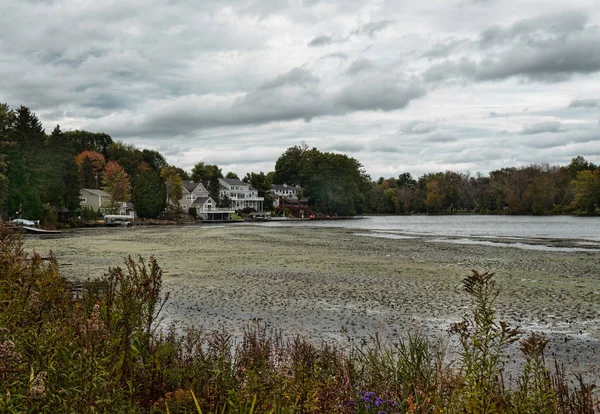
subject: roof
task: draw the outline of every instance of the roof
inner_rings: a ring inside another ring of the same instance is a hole
[[[230,186],[248,186],[250,190],[257,191],[251,184],[238,179],[227,179],[222,178],[218,179],[226,183]]]
[[[182,183],[183,183],[183,187],[190,193],[197,187],[198,183],[196,183],[192,180],[183,180]]]
[[[250,186],[250,184],[238,179],[229,179],[221,178],[219,179],[230,185],[237,185]]]
[[[214,202],[211,197],[197,197],[192,204],[193,205],[204,205],[209,199]]]
[[[85,188],[80,190],[81,191],[87,191],[91,193],[100,197],[110,197],[110,194],[100,189],[89,189]]]
[[[288,189],[295,190],[300,190],[300,187],[298,186],[292,185],[288,185],[284,183],[285,184],[272,184],[271,186],[271,190],[284,190]]]

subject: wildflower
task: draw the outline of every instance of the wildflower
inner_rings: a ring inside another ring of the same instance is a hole
[[[34,380],[29,390],[28,395],[31,399],[36,400],[42,400],[45,396],[46,390],[44,381],[47,375],[46,371],[40,371]]]
[[[42,306],[42,302],[40,298],[40,294],[36,291],[32,291],[29,296],[27,305],[28,309],[34,313],[38,313],[41,310]]]
[[[531,358],[535,358],[543,355],[544,350],[549,341],[543,334],[539,334],[534,333],[530,337],[526,339],[521,341],[521,350],[525,356]]]
[[[17,366],[20,361],[20,356],[16,350],[16,344],[12,341],[8,340],[0,343],[0,371],[9,369],[13,369]]]
[[[100,317],[100,308],[99,304],[95,304],[92,313],[86,323],[81,325],[81,329],[87,333],[88,335],[92,335],[96,338],[101,340],[107,338],[109,333],[106,326]]]

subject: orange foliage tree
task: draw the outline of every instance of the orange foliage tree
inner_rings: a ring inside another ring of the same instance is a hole
[[[75,159],[79,169],[81,184],[84,188],[98,188],[98,178],[103,172],[105,165],[105,159],[103,155],[98,152],[86,150],[77,155]]]
[[[119,203],[125,202],[130,199],[130,180],[128,175],[122,167],[116,161],[110,161],[105,165],[103,176],[104,190],[111,195],[110,205],[110,209],[113,213],[117,212]]]

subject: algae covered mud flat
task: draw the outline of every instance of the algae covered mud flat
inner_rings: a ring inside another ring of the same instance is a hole
[[[592,375],[600,372],[600,255],[597,249],[569,248],[582,245],[573,241],[562,243],[555,249],[523,249],[490,242],[464,245],[458,240],[423,237],[368,237],[382,234],[340,228],[282,227],[232,225],[224,226],[154,227],[95,229],[69,232],[57,237],[27,237],[25,246],[43,253],[53,250],[66,277],[81,280],[100,276],[111,266],[120,266],[127,255],[147,257],[153,254],[164,271],[163,288],[172,295],[164,311],[165,325],[175,323],[177,327],[200,326],[206,330],[223,329],[238,336],[251,320],[259,320],[290,335],[300,334],[315,340],[334,341],[343,346],[365,343],[376,334],[385,339],[400,338],[416,328],[432,337],[445,336],[448,326],[469,311],[469,302],[460,288],[460,281],[472,269],[494,271],[501,291],[497,308],[500,317],[527,331],[544,331],[552,340],[548,350],[570,369],[580,369]]]

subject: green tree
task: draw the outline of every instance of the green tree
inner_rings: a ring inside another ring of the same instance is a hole
[[[166,196],[166,190],[165,185],[158,173],[154,171],[145,172],[137,174],[132,183],[132,201],[139,216],[145,218],[157,218],[165,208]]]
[[[135,176],[139,170],[140,165],[145,162],[142,152],[133,146],[125,144],[121,142],[113,142],[108,148],[108,153],[107,158],[118,163],[127,173],[131,177]]]
[[[299,184],[304,190],[314,208],[328,214],[348,215],[361,214],[369,208],[368,196],[371,191],[370,177],[366,174],[361,164],[356,160],[343,154],[323,153],[315,148],[309,150],[305,146],[289,148],[277,161],[274,177],[277,183]]]
[[[230,179],[239,179],[238,175],[233,172],[229,171],[231,172],[228,172],[225,176],[225,178]]]
[[[14,113],[6,103],[1,103],[0,106],[0,214],[6,218],[6,202],[8,198],[9,184],[8,170],[7,155],[10,147],[15,144],[11,140],[12,129],[14,122]]]
[[[380,210],[381,213],[391,214],[395,214],[397,211],[397,195],[395,189],[387,188],[383,193]]]
[[[285,183],[295,185],[303,185],[300,181],[301,172],[304,161],[304,155],[308,152],[308,147],[304,144],[301,146],[296,146],[288,148],[282,156],[280,156],[276,162],[273,180],[274,183],[281,184]]]
[[[211,198],[220,206],[220,185],[219,178],[224,178],[221,169],[216,165],[205,164],[204,162],[199,162],[192,169],[191,179],[195,182],[201,182],[208,191]]]
[[[108,135],[104,133],[95,133],[79,130],[72,131],[64,132],[64,139],[68,141],[74,155],[78,154],[84,151],[93,151],[101,153],[105,157],[107,157],[109,148],[113,142],[112,138]]]
[[[594,171],[596,168],[596,166],[588,161],[582,156],[577,156],[572,159],[571,162],[567,168],[568,168],[570,172],[573,179],[575,179],[580,171]]]
[[[576,208],[581,211],[587,212],[588,214],[596,212],[600,204],[600,168],[593,171],[587,170],[585,169],[578,172],[575,180],[573,180],[572,185],[574,194],[573,205]]]
[[[252,187],[256,189],[259,197],[263,197],[264,201],[263,206],[265,210],[271,210],[273,206],[274,199],[270,191],[272,183],[270,179],[269,175],[261,171],[260,173],[247,173],[243,179],[244,182],[249,183]]]
[[[8,168],[7,173],[9,187],[7,203],[8,214],[14,216],[18,215],[30,219],[40,219],[43,213],[43,198],[47,195],[48,189],[44,184],[48,184],[45,179],[48,175],[48,168],[51,164],[45,147],[46,137],[43,127],[37,116],[26,107],[22,106],[14,112],[13,123],[10,140],[15,142],[7,153]]]
[[[142,157],[145,162],[149,164],[153,171],[159,173],[164,168],[168,166],[168,164],[162,154],[154,150],[145,149],[141,151]]]

